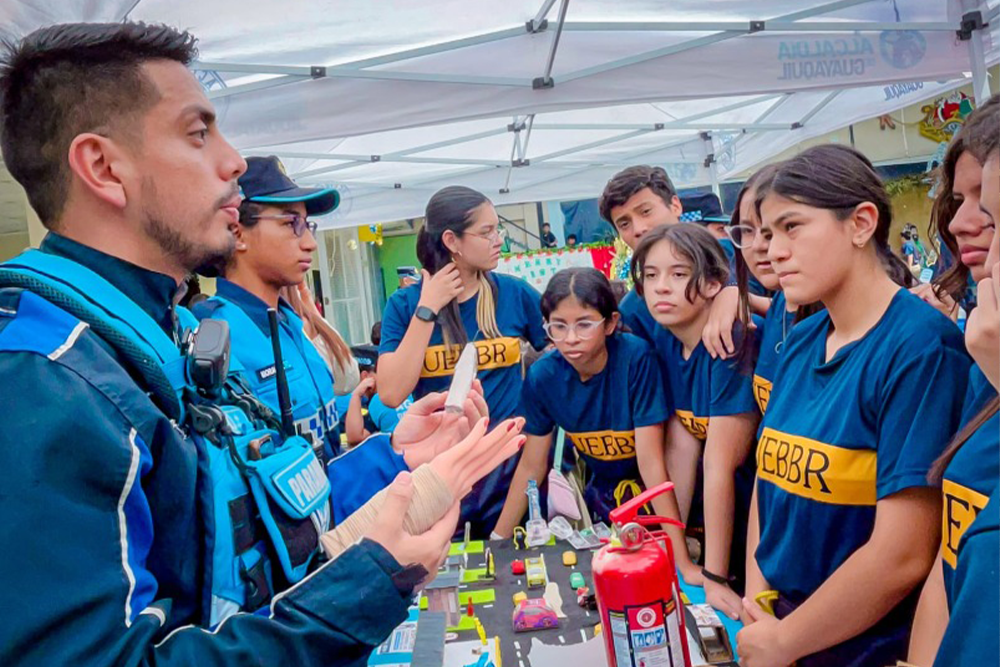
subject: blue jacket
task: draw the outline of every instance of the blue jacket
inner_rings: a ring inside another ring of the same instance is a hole
[[[0,444],[0,611],[0,665],[231,665],[242,664],[364,665],[368,655],[405,617],[413,586],[398,563],[383,547],[365,540],[277,597],[259,614],[236,614],[210,634],[198,626],[207,618],[210,567],[206,558],[212,538],[211,498],[204,452],[166,417],[142,387],[142,375],[83,322],[30,291],[0,288],[0,374],[6,386]],[[134,301],[169,333],[174,333],[174,281],[50,233],[41,250],[72,259],[104,277]]]

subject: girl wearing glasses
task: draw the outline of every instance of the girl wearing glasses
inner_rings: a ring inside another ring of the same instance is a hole
[[[556,347],[531,365],[522,392],[528,438],[495,533],[508,538],[524,515],[527,503],[525,491],[529,478],[541,484],[548,469],[554,429],[560,427],[586,466],[584,497],[595,521],[608,521],[609,512],[633,495],[628,489],[649,488],[668,480],[663,448],[665,423],[672,413],[655,353],[645,341],[633,335],[617,331],[620,316],[612,287],[602,272],[592,268],[563,269],[551,279],[540,303],[547,333]],[[688,556],[682,529],[669,526],[668,530],[681,571],[698,572]],[[665,494],[652,501],[655,512],[663,517],[680,517],[673,494]]]
[[[546,346],[538,293],[523,280],[494,272],[500,258],[502,242],[497,214],[491,202],[481,193],[466,187],[450,186],[435,193],[426,206],[426,220],[417,237],[417,255],[423,267],[421,283],[398,290],[388,299],[383,316],[378,369],[378,392],[384,404],[395,408],[412,393],[417,399],[431,392],[448,390],[459,355],[467,342],[475,344],[478,355],[478,374],[493,424],[519,413],[518,406],[522,383],[521,360],[521,339],[527,339],[538,351]],[[507,461],[479,484],[463,502],[461,522],[470,521],[473,535],[485,539],[497,521],[517,462],[517,457]]]
[[[826,309],[797,324],[786,340],[756,448],[757,476],[749,530],[745,627],[737,636],[741,666],[760,667],[797,663],[801,667],[886,665],[905,657],[916,589],[934,563],[940,526],[940,493],[929,487],[927,471],[958,427],[969,364],[958,328],[903,287],[913,275],[887,245],[892,218],[890,201],[871,162],[852,148],[830,144],[811,148],[780,164],[770,179],[758,186],[755,200],[768,244],[768,257],[788,300],[798,304],[820,302]],[[769,590],[778,596],[770,616],[754,599]]]
[[[750,363],[755,353],[753,380],[754,395],[762,416],[766,410],[781,352],[787,337],[795,323],[817,311],[821,306],[815,305],[800,307],[787,301],[767,253],[769,244],[760,229],[760,220],[754,205],[759,184],[766,184],[776,171],[777,165],[769,165],[752,175],[744,184],[738,196],[731,226],[727,230],[733,243],[739,250],[735,257],[735,265],[739,295],[739,319],[747,327],[755,315],[764,315],[763,323],[758,327],[757,341],[750,337],[745,337],[739,349],[738,358],[741,363]],[[749,283],[752,278],[774,295],[770,298],[754,294]]]
[[[702,459],[704,481],[705,565],[702,571],[707,601],[734,619],[742,612],[740,596],[730,588],[730,552],[734,539],[734,525],[744,526],[751,482],[746,481],[746,493],[737,493],[737,471],[748,455],[758,420],[750,380],[732,360],[712,359],[702,344],[702,335],[707,322],[713,297],[722,289],[728,279],[728,262],[721,247],[708,231],[697,225],[660,226],[644,236],[636,250],[632,265],[633,279],[653,318],[669,332],[660,351],[668,354],[666,366],[676,414],[688,431],[705,444]],[[700,461],[695,456],[684,462],[672,457],[670,475],[678,479],[693,479]],[[678,490],[679,504],[690,503],[694,488],[683,488]]]
[[[244,375],[255,395],[276,412],[280,410],[272,345],[267,310],[274,307],[278,312],[280,341],[296,429],[330,459],[340,454],[339,421],[334,402],[334,378],[329,367],[314,345],[303,332],[303,321],[281,293],[302,283],[311,265],[311,256],[318,246],[314,234],[317,226],[306,217],[328,213],[339,204],[339,194],[333,189],[298,188],[283,173],[276,158],[251,157],[247,161],[249,171],[239,180],[245,197],[239,209],[239,223],[234,227],[235,251],[218,278],[216,295],[196,307],[194,311],[199,318],[225,319],[230,325],[231,354],[246,371]],[[270,190],[275,187],[286,187],[279,193],[257,193],[257,189]]]

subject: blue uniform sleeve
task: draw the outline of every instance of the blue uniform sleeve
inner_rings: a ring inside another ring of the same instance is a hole
[[[376,393],[369,403],[368,408],[370,417],[379,432],[384,433],[391,433],[398,424],[400,417],[396,410],[385,406]]]
[[[635,428],[658,424],[668,420],[674,409],[669,389],[663,379],[659,364],[654,352],[647,345],[643,344],[643,351],[635,357],[629,368],[629,387],[631,398],[632,421]]]
[[[542,401],[537,386],[541,380],[542,370],[537,361],[529,370],[526,378],[522,386],[522,392],[521,401],[525,422],[523,430],[526,434],[541,436],[547,435],[552,432],[556,425]]]
[[[754,397],[752,376],[751,372],[743,372],[736,359],[716,359],[712,361],[710,373],[710,416],[726,416],[758,411]],[[741,326],[738,321],[734,328],[734,342],[739,348],[739,341],[744,332],[736,330]],[[762,321],[755,317],[755,321],[759,327]]]
[[[353,449],[330,461],[327,466],[327,472],[331,485],[331,494],[334,518],[334,522],[338,524],[363,505],[378,492],[390,484],[399,472],[408,470],[404,457],[393,450],[390,436],[386,434],[375,434]]]
[[[1000,590],[1000,525],[998,511],[998,493],[994,491],[988,503],[964,535],[959,545],[957,566],[950,601],[950,618],[933,667],[946,667],[954,665],[987,665],[995,663],[1000,650],[1000,641],[996,630],[1000,623],[1000,602],[997,595]]]
[[[944,341],[932,347],[926,347],[892,366],[885,384],[880,393],[878,411],[875,417],[878,425],[878,444],[877,497],[881,499],[906,488],[929,485],[926,477],[929,469],[959,428],[971,359],[959,346],[962,339],[955,334],[955,345],[948,345]]]
[[[380,346],[379,344],[379,354],[395,352],[404,337],[413,314],[407,306],[405,295],[401,289],[393,294],[387,302],[383,313]]]
[[[151,529],[155,513],[143,488],[154,469],[158,448],[148,446],[104,388],[112,368],[84,378],[79,372],[35,353],[0,353],[0,375],[20,388],[5,398],[4,428],[0,429],[0,550],[0,582],[4,589],[0,601],[0,663],[17,667],[61,665],[233,666],[250,664],[357,665],[404,619],[409,600],[396,585],[387,551],[373,543],[357,545],[274,601],[269,614],[236,614],[211,633],[170,616],[178,607],[147,567],[160,545]],[[192,493],[193,479],[178,480],[176,494]],[[90,352],[99,353],[98,345],[90,344]],[[203,576],[193,569],[191,578]]]
[[[525,282],[519,281],[521,288],[521,307],[525,322],[525,336],[535,349],[541,351],[547,346],[549,342],[543,327],[543,319],[540,304],[540,294],[531,286]]]
[[[648,324],[642,316],[643,312],[646,308],[643,298],[633,289],[624,297],[619,305],[622,323],[627,326],[631,333],[641,338],[651,345],[655,345],[655,342],[648,327]]]

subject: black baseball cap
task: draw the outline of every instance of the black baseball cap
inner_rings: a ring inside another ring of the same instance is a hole
[[[729,224],[731,220],[729,216],[725,215],[718,197],[713,193],[706,193],[681,197],[683,212],[679,218],[680,222],[695,222],[704,224],[717,223]]]
[[[258,157],[247,157],[247,170],[238,180],[242,198],[252,202],[266,204],[275,204],[295,202],[305,202],[307,215],[323,215],[336,209],[340,202],[340,193],[332,188],[314,188],[300,187],[288,177],[284,166],[277,156]]]

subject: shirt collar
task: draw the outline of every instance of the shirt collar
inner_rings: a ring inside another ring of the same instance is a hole
[[[237,284],[220,277],[216,282],[216,291],[217,295],[234,304],[244,311],[247,315],[261,330],[266,336],[270,337],[270,327],[267,312],[269,307],[264,301],[254,294]],[[291,307],[287,302],[279,297],[278,319],[282,323],[288,320]]]
[[[97,273],[133,301],[169,334],[173,333],[175,325],[174,316],[174,306],[179,287],[175,279],[167,275],[148,270],[50,231],[43,240],[39,249],[43,252],[72,260]]]

